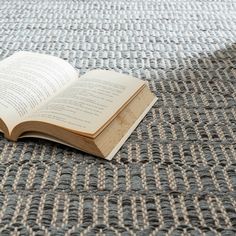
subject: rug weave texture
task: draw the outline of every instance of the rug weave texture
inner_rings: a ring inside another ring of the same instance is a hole
[[[114,1],[110,0],[78,1],[45,0],[41,1],[18,0],[8,1],[0,0],[0,60],[5,58],[20,50],[46,53],[60,57],[70,62],[82,74],[94,68],[110,69],[135,76],[148,82],[151,90],[157,95],[158,101],[130,137],[111,162],[109,162],[59,144],[39,139],[26,139],[13,143],[0,136],[0,235],[236,235],[236,229],[236,1],[231,0],[199,1],[177,0],[126,0]]]

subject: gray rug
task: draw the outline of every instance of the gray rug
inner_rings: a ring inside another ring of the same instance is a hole
[[[143,0],[107,1],[103,0],[85,1],[24,1],[20,0],[10,1],[0,0],[0,59],[4,58],[19,50],[44,52],[64,58],[77,68],[81,74],[93,68],[112,69],[129,74],[148,81],[152,91],[158,96],[159,100],[111,162],[106,161],[56,143],[35,139],[27,139],[13,144],[0,136],[0,235],[202,235],[236,235],[236,229],[236,43],[236,0],[206,1],[171,0],[165,1]]]

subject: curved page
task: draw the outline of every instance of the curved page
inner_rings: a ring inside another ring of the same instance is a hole
[[[145,82],[136,78],[111,71],[99,70],[94,70],[89,72],[80,78],[40,108],[32,115],[26,118],[29,120],[35,120],[54,124],[78,132],[89,134],[93,134],[98,131],[101,127],[113,117],[122,106],[144,86]]]
[[[73,81],[79,77],[75,69],[68,63],[63,60],[56,57],[42,54],[27,52],[17,52],[8,58],[1,61],[0,64],[0,117],[7,125],[10,131],[15,125],[19,123],[34,110],[50,99]]]

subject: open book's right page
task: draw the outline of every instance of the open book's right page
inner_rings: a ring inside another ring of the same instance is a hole
[[[88,134],[94,134],[106,124],[108,120],[112,119],[115,115],[131,98],[137,94],[140,89],[145,86],[145,82],[136,78],[112,71],[98,70],[94,70],[89,72],[70,85],[69,87],[49,101],[30,116],[26,120],[40,121],[60,126],[72,130]]]

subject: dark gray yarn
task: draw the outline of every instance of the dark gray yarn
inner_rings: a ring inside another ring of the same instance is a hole
[[[236,229],[236,45],[236,2],[232,0],[206,1],[171,0],[163,1],[140,0],[110,1],[101,0],[87,1],[28,1],[0,1],[0,55],[2,60],[17,51],[22,50],[48,53],[68,60],[82,74],[91,69],[98,68],[113,69],[148,81],[151,89],[159,97],[158,101],[111,162],[106,161],[58,144],[38,139],[27,139],[14,143],[0,137],[0,235],[159,235],[236,235]]]

